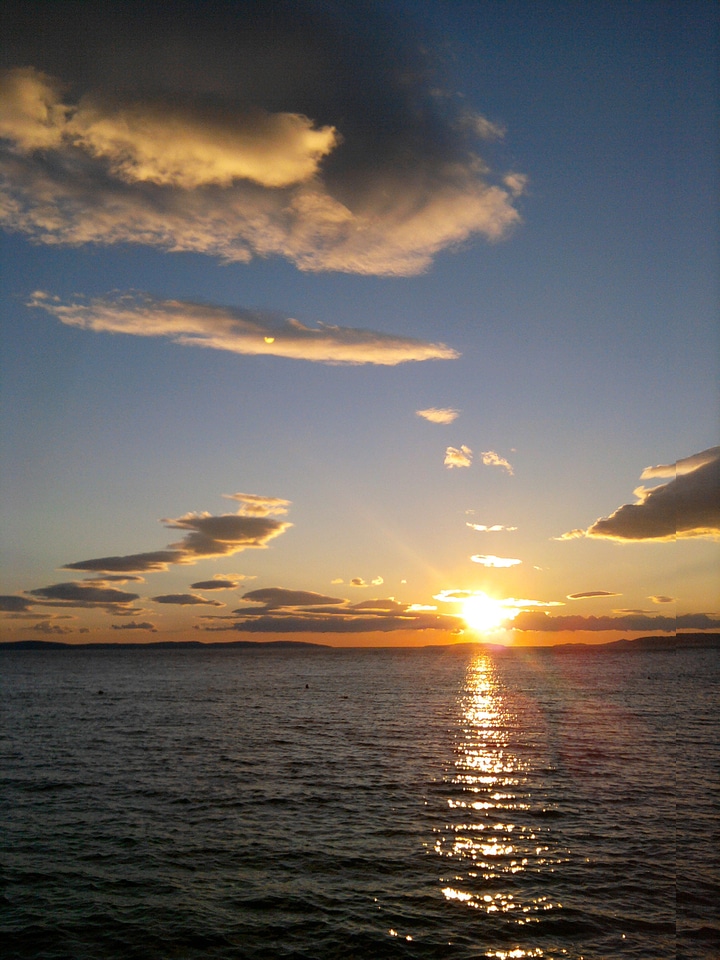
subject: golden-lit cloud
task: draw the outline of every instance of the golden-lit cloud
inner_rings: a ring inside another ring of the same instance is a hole
[[[445,455],[444,464],[448,469],[464,467],[470,467],[472,462],[472,450],[463,444],[459,449],[451,446],[447,447]]]
[[[511,532],[519,529],[515,526],[507,526],[500,524],[494,524],[490,525],[468,522],[465,525],[479,532]]]
[[[676,601],[677,598],[669,596],[663,595],[655,595],[648,597],[653,603],[658,604],[664,604],[677,602]]]
[[[286,515],[291,502],[285,499],[238,492],[234,494],[224,494],[223,498],[234,500],[240,503],[243,514],[248,515],[266,516],[273,515]]]
[[[2,178],[2,223],[43,243],[65,244],[130,242],[210,254],[227,261],[245,262],[256,256],[283,255],[303,270],[334,270],[365,274],[416,274],[427,268],[437,253],[478,233],[493,241],[504,237],[520,218],[514,202],[524,189],[522,174],[508,174],[491,183],[490,172],[474,151],[475,142],[496,138],[500,128],[470,111],[441,121],[438,106],[421,137],[410,91],[397,82],[395,124],[378,124],[370,134],[358,100],[357,112],[349,118],[347,97],[328,109],[332,73],[337,73],[337,52],[327,49],[311,70],[328,72],[328,87],[316,92],[317,110],[337,117],[337,123],[319,123],[304,110],[273,110],[249,98],[238,77],[229,77],[223,90],[208,98],[177,89],[177,76],[165,76],[154,50],[147,55],[158,74],[152,94],[128,91],[128,84],[84,85],[78,97],[69,96],[73,86],[25,63],[5,70],[0,77],[0,135],[6,144],[0,155]],[[415,153],[410,166],[398,159],[410,149]],[[138,34],[133,41],[138,48],[149,39]],[[278,93],[267,89],[265,97],[274,104]],[[418,86],[414,99],[430,96]],[[199,37],[188,37],[189,45],[202,43]],[[372,104],[364,103],[367,115],[373,115]],[[304,75],[297,86],[308,86]]]
[[[294,318],[287,319],[273,313],[175,300],[158,300],[146,295],[133,294],[64,304],[57,298],[36,290],[29,302],[30,306],[43,309],[67,325],[91,331],[147,337],[164,337],[180,345],[210,348],[245,355],[272,356],[334,364],[359,364],[396,365],[403,362],[458,358],[459,353],[441,343],[432,343],[375,331],[319,324],[310,328]],[[257,509],[263,509],[263,504],[258,501]]]
[[[635,490],[636,503],[623,505],[608,517],[598,519],[585,531],[575,530],[562,535],[561,539],[570,539],[580,536],[624,542],[661,541],[700,537],[717,538],[720,534],[720,446],[716,446],[669,465],[650,466],[643,471],[640,479],[669,478],[668,482],[651,488],[641,487]]]
[[[512,558],[508,558],[491,555],[473,555],[471,558],[472,561],[486,567],[501,568],[507,568],[518,565],[522,563],[521,559]]]
[[[601,590],[597,590],[595,591],[586,591],[567,595],[567,599],[573,600],[612,597],[620,596],[623,594]]]
[[[451,424],[459,415],[460,411],[454,408],[428,408],[421,410],[417,410],[416,415],[432,423],[439,424]]]
[[[106,162],[110,173],[127,182],[148,182],[188,190],[213,184],[227,187],[237,180],[251,180],[265,187],[284,187],[310,179],[318,170],[320,162],[338,143],[337,132],[331,127],[316,128],[307,117],[294,113],[269,113],[261,109],[228,111],[211,104],[197,105],[167,99],[123,102],[89,93],[76,104],[62,103],[62,83],[30,67],[6,70],[0,76],[0,136],[11,142],[16,153],[27,154],[39,150],[80,151]]]
[[[510,463],[494,451],[491,450],[487,451],[481,452],[482,461],[485,466],[496,466],[505,469],[509,475],[513,475],[514,471]]]

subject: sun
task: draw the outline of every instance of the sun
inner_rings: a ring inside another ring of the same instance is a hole
[[[503,622],[509,618],[509,613],[502,600],[497,600],[482,593],[477,593],[463,599],[462,616],[469,628],[474,631],[481,632],[491,631],[500,627]]]

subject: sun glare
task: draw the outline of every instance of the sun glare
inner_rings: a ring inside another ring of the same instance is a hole
[[[469,629],[479,632],[490,631],[498,628],[505,620],[509,619],[511,615],[501,600],[497,600],[482,593],[477,593],[463,600],[462,615]]]

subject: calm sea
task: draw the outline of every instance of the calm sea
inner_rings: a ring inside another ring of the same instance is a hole
[[[295,958],[301,960],[396,958],[587,958],[717,958],[720,954],[718,689],[719,651],[482,653],[476,648],[392,650],[193,648],[133,649],[13,651],[0,654],[2,897],[0,926],[5,958],[96,960],[112,958]]]

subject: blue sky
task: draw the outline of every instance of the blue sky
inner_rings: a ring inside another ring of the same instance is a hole
[[[712,4],[339,3],[277,4],[162,4],[145,14],[106,3],[88,18],[77,7],[20,2],[8,13],[3,54],[2,385],[3,633],[9,639],[319,639],[333,643],[432,643],[475,638],[463,602],[480,594],[497,601],[474,627],[507,643],[591,641],[684,628],[718,627],[718,441],[717,16]],[[171,547],[164,570],[147,571],[136,557]],[[431,422],[422,410],[458,410],[451,422]],[[214,578],[231,587],[193,588]]]

